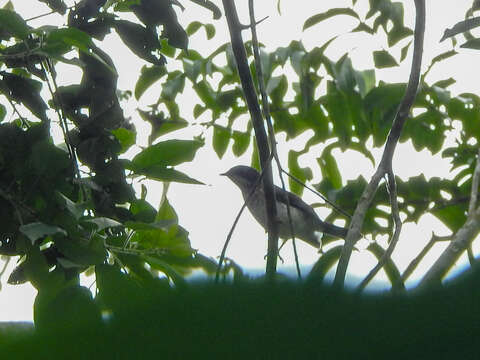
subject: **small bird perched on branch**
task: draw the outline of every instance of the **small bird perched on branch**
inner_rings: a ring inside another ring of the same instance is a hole
[[[300,239],[317,248],[321,248],[320,233],[324,233],[338,237],[345,238],[347,234],[347,229],[322,221],[315,212],[312,207],[305,203],[301,198],[290,192],[286,191],[275,185],[275,193],[277,205],[277,216],[279,223],[279,237],[285,240],[291,238],[291,232],[287,210],[287,200],[290,205],[290,210],[295,238]],[[239,187],[245,200],[251,195],[246,205],[255,219],[267,230],[267,224],[265,200],[263,189],[259,179],[260,175],[255,169],[248,166],[239,165],[232,168],[222,175],[226,176]]]

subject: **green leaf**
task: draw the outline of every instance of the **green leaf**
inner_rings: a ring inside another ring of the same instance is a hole
[[[0,9],[0,29],[9,33],[13,35],[13,36],[22,40],[26,40],[30,32],[30,28],[22,17],[15,12],[10,10],[4,9]]]
[[[308,283],[312,283],[319,284],[325,277],[329,270],[333,267],[340,257],[343,246],[335,246],[324,253],[314,265],[311,270],[309,274],[307,279]]]
[[[189,24],[185,30],[188,36],[192,36],[194,34],[201,28],[203,24],[201,22],[197,21],[193,21],[193,22]]]
[[[401,53],[400,62],[402,62],[406,57],[408,53],[408,50],[410,46],[412,43],[412,41],[411,40],[408,44],[403,47],[402,46]]]
[[[74,202],[61,193],[57,191],[57,197],[58,203],[71,213],[75,218],[77,220],[78,220],[83,216],[85,212],[86,206],[85,204],[78,204]]]
[[[48,52],[47,48],[54,48],[58,47],[58,44],[64,44],[68,46],[72,46],[76,47],[81,51],[87,54],[91,54],[89,50],[93,45],[91,37],[86,33],[78,29],[71,27],[67,28],[62,28],[53,30],[48,34],[44,50]]]
[[[119,128],[117,129],[111,130],[112,133],[115,137],[120,143],[121,147],[121,153],[127,151],[130,147],[136,143],[136,132],[123,128]]]
[[[316,14],[307,19],[304,23],[303,27],[303,31],[325,20],[334,16],[341,15],[346,15],[359,19],[358,15],[353,9],[349,8],[335,8],[327,11],[323,13]]]
[[[138,154],[133,158],[132,162],[136,167],[144,169],[155,165],[164,166],[174,166],[185,162],[192,161],[197,150],[205,144],[203,142],[196,140],[167,140],[150,146]]]
[[[373,54],[375,67],[380,69],[383,68],[398,66],[398,64],[393,56],[385,50],[380,50],[382,51],[374,51]]]
[[[175,100],[176,94],[183,92],[184,87],[185,83],[185,78],[186,74],[179,72],[171,72],[167,80],[163,85],[162,90],[161,97],[171,101]]]
[[[213,135],[213,139],[212,143],[214,151],[215,151],[220,159],[222,158],[226,151],[228,147],[230,140],[231,136],[231,132],[230,129],[218,125],[214,125]]]
[[[139,221],[145,223],[152,223],[155,219],[157,212],[155,208],[149,203],[145,200],[141,200],[137,199],[131,203],[130,212],[134,215],[135,221]]]
[[[246,149],[247,150],[250,143],[250,139],[251,137],[249,133],[247,132],[233,131],[232,136],[234,142],[232,147],[232,151],[234,155],[238,157],[245,153]]]
[[[1,104],[0,105],[0,122],[2,122],[5,118],[7,112],[5,106]]]
[[[290,174],[298,179],[304,183],[308,180],[310,180],[314,177],[310,168],[303,168],[299,167],[298,158],[301,154],[302,156],[302,152],[297,152],[290,150],[288,154],[288,165]],[[304,190],[304,187],[296,182],[289,178],[289,186],[291,191],[296,194],[301,196]]]
[[[475,38],[470,40],[469,40],[464,43],[460,46],[462,48],[466,48],[471,49],[480,50],[480,38]]]
[[[202,60],[192,61],[188,59],[184,59],[183,62],[184,72],[188,79],[194,83],[196,82],[196,80],[201,72],[202,68]]]
[[[204,185],[204,183],[190,177],[182,172],[179,171],[172,168],[168,168],[160,165],[154,165],[147,168],[135,170],[133,171],[138,174],[144,175],[148,178],[153,180],[171,182],[176,182],[192,184],[199,184]]]
[[[319,164],[322,172],[323,178],[327,178],[331,183],[335,189],[340,189],[342,186],[342,178],[336,162],[330,151],[326,152],[324,151],[321,157],[316,159]]]
[[[32,244],[37,240],[43,237],[53,235],[58,233],[62,234],[66,236],[67,235],[66,231],[57,226],[53,226],[45,224],[41,222],[34,222],[24,225],[20,226],[19,230],[28,237]]]
[[[167,70],[166,70],[165,66],[153,66],[149,67],[145,65],[141,68],[141,73],[136,83],[135,88],[134,94],[136,99],[139,100],[140,98],[147,89],[157,81],[167,74]]]
[[[89,223],[95,225],[95,229],[98,231],[101,231],[107,228],[112,228],[116,227],[123,226],[123,224],[113,219],[112,219],[105,217],[97,217],[90,219],[86,219],[81,222],[85,223]]]
[[[473,17],[475,18],[471,18],[461,21],[454,25],[454,27],[450,29],[446,29],[440,41],[442,41],[448,38],[464,32],[469,31],[479,26],[480,26],[480,17]]]

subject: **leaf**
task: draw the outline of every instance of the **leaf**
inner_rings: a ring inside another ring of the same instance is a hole
[[[138,199],[132,202],[131,201],[130,212],[134,215],[135,221],[146,223],[152,223],[155,219],[157,212],[155,208],[149,203],[145,200],[138,200]]]
[[[143,259],[152,266],[152,268],[156,269],[161,271],[170,278],[171,278],[174,283],[178,286],[179,285],[184,285],[186,282],[184,278],[170,265],[166,262],[157,258],[150,256],[144,256]]]
[[[339,260],[343,246],[335,246],[327,251],[323,254],[321,256],[313,266],[309,274],[308,275],[307,282],[313,284],[313,283],[318,284],[323,280],[328,272],[335,264]]]
[[[209,10],[213,13],[213,18],[216,20],[220,19],[222,14],[221,11],[212,1],[208,0],[190,0],[193,2]]]
[[[105,217],[98,217],[90,219],[86,219],[81,222],[86,223],[94,224],[97,231],[101,231],[107,228],[110,228],[123,226],[123,224],[113,219],[112,219]]]
[[[136,132],[123,128],[119,128],[117,129],[111,130],[112,133],[119,142],[121,146],[121,153],[127,151],[130,147],[136,143]]]
[[[290,174],[298,179],[304,183],[308,180],[310,180],[314,177],[310,168],[300,168],[298,161],[298,157],[303,153],[290,150],[288,154],[288,165]],[[289,186],[292,192],[300,196],[301,196],[305,188],[289,177]]]
[[[232,148],[232,151],[234,155],[238,157],[245,153],[246,149],[247,150],[250,143],[250,139],[251,137],[249,133],[247,132],[233,131],[232,133],[232,137],[234,141]]]
[[[48,7],[54,11],[59,13],[59,14],[63,15],[66,13],[67,7],[63,0],[39,0],[39,1],[44,3],[47,4]]]
[[[352,9],[348,8],[335,8],[327,11],[323,13],[316,14],[307,19],[304,23],[302,31],[303,30],[304,31],[309,28],[325,20],[334,16],[341,15],[346,15],[351,16],[357,19],[359,19],[359,17],[357,13]]]
[[[327,152],[323,151],[321,158],[317,158],[317,163],[318,162],[322,171],[322,177],[329,179],[331,183],[335,189],[340,189],[342,186],[342,178],[336,162],[330,151]]]
[[[168,168],[160,165],[154,165],[147,168],[141,169],[136,169],[133,171],[137,174],[145,175],[148,178],[153,180],[171,182],[176,182],[192,184],[197,184],[204,185],[204,183],[190,177],[184,173],[179,171],[172,168]]]
[[[85,204],[78,204],[74,202],[61,193],[57,191],[57,199],[60,204],[74,216],[76,220],[78,220],[83,216],[85,212],[86,206]]]
[[[67,235],[66,231],[57,226],[53,226],[40,222],[35,222],[20,226],[19,230],[28,237],[32,244],[37,240],[43,237],[53,235],[58,233],[62,234],[66,236]]]
[[[48,48],[56,48],[61,44],[77,47],[79,50],[87,54],[90,54],[89,48],[90,50],[94,45],[90,36],[86,33],[78,29],[71,27],[65,28],[56,29],[50,32],[49,33],[46,39],[46,43],[42,49],[48,53]]]
[[[6,31],[11,34],[15,37],[25,41],[30,33],[30,28],[22,17],[15,12],[10,10],[4,9],[0,9],[0,30]]]
[[[464,43],[459,47],[464,48],[465,48],[477,50],[480,50],[480,38],[475,38],[470,40],[469,40]]]
[[[197,150],[205,144],[203,142],[196,140],[167,140],[150,146],[135,156],[132,161],[134,166],[143,169],[154,166],[174,166],[185,162],[192,161]]]
[[[214,125],[212,145],[214,150],[217,154],[217,156],[221,159],[225,153],[228,147],[230,141],[231,135],[231,130],[218,125]]]
[[[454,25],[454,27],[450,29],[446,29],[440,41],[440,42],[448,38],[456,35],[473,29],[479,26],[480,26],[480,17],[474,17],[476,18],[471,18],[461,21]]]
[[[5,106],[1,104],[0,105],[0,122],[2,122],[5,118],[7,112]]]
[[[3,78],[0,82],[0,90],[9,98],[22,103],[37,117],[42,120],[46,120],[46,112],[47,106],[40,95],[40,91],[43,85],[38,81],[30,79],[14,74],[1,71],[0,74]],[[5,93],[3,89],[7,90]]]
[[[412,43],[412,41],[411,40],[408,44],[403,47],[402,46],[401,53],[400,62],[402,62],[406,57],[408,53],[409,48]]]
[[[375,67],[380,69],[383,68],[398,66],[398,64],[393,56],[385,50],[380,50],[382,51],[374,51],[373,54]]]
[[[185,83],[185,78],[186,74],[179,72],[173,72],[169,74],[167,81],[163,85],[162,90],[161,97],[171,101],[175,100],[176,94],[183,92],[184,87]]]
[[[153,66],[149,67],[145,65],[141,68],[141,73],[139,77],[135,86],[134,94],[136,99],[139,100],[140,98],[147,89],[157,81],[167,74],[167,70],[166,70],[165,66]]]

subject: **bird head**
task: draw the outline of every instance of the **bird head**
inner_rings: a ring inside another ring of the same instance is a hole
[[[247,189],[256,183],[258,178],[260,175],[254,168],[247,166],[240,165],[232,167],[230,170],[220,175],[226,176],[239,187],[242,189]]]

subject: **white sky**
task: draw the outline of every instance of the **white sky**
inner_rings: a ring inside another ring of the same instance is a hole
[[[239,158],[232,157],[230,148],[222,159],[218,159],[211,146],[211,131],[206,131],[206,147],[199,150],[193,162],[179,166],[180,169],[208,186],[171,184],[169,198],[177,211],[182,225],[189,231],[192,246],[204,254],[214,257],[219,255],[227,234],[243,201],[239,190],[225,178],[218,175],[236,164],[250,164],[251,152]],[[302,24],[309,16],[327,10],[332,3],[337,7],[349,7],[352,1],[333,1],[281,0],[282,16],[276,12],[276,0],[257,0],[256,18],[270,17],[258,27],[260,41],[270,50],[287,45],[292,40],[302,40],[307,49],[320,45],[335,35],[341,34],[340,38],[330,45],[327,55],[335,60],[348,51],[357,70],[373,68],[371,51],[386,48],[385,37],[348,33],[357,24],[352,18],[336,17],[302,32]],[[423,70],[433,57],[452,48],[449,41],[439,42],[444,30],[463,18],[472,0],[429,0],[427,4],[427,18]],[[266,244],[265,232],[246,211],[239,222],[226,255],[245,268],[263,270],[265,264]],[[458,82],[449,88],[453,94],[465,92],[478,92],[478,79],[467,69],[474,69],[478,63],[478,51],[459,49],[460,54],[435,66],[426,81],[432,82],[453,76]],[[417,152],[407,143],[398,145],[394,160],[394,172],[403,178],[423,174],[428,178],[435,176],[445,176],[449,169],[449,163],[439,155],[432,156],[428,151]],[[393,257],[401,272],[426,244],[433,229],[439,235],[448,235],[448,229],[432,216],[424,216],[418,224],[404,224],[400,241]],[[0,321],[13,320],[31,320],[35,291],[30,285],[12,286],[5,283],[14,265],[12,261],[0,280],[3,286],[0,296]],[[109,35],[101,45],[108,53],[121,52],[121,56],[112,56],[119,73],[119,89],[132,89],[143,64],[113,35]],[[334,152],[345,182],[361,175],[369,180],[374,171],[370,162],[354,152]],[[223,18],[213,23],[217,26],[217,36],[208,42],[202,29],[192,37],[190,47],[207,55],[229,39]],[[354,275],[363,276],[376,264],[373,256],[365,252],[354,252],[346,280]],[[188,1],[181,1],[188,9],[182,13],[177,11],[180,20],[185,26],[192,21],[212,22],[211,13]],[[409,55],[400,67],[377,71],[377,78],[390,82],[406,82],[410,68],[411,48]],[[15,8],[25,19],[50,10],[39,1],[13,0]],[[438,243],[411,277],[411,286],[447,245]],[[307,266],[313,264],[318,257],[315,249],[297,240],[297,246],[301,263]],[[287,148],[283,134],[278,138],[280,154],[285,167],[288,149],[298,149],[312,134],[307,132]],[[301,158],[301,166],[311,165],[314,172],[313,184],[321,179],[315,159],[324,146],[314,146],[309,155]],[[196,122],[190,114],[193,107],[191,91],[187,90],[177,98],[184,115],[189,121]],[[162,187],[159,182],[148,182],[149,200],[154,206],[158,205]],[[292,248],[289,242],[280,252],[286,264],[279,263],[279,271],[294,265]],[[67,84],[77,82],[81,72],[70,66],[58,67],[57,72],[65,71]],[[140,107],[155,101],[161,88],[157,83],[140,100]],[[175,133],[173,137],[189,139],[203,130],[200,126],[193,126]],[[413,29],[414,13],[413,1],[403,1],[405,8],[405,22]],[[242,21],[247,24],[247,0],[236,1]],[[31,26],[39,26],[45,21],[62,23],[62,18],[56,14],[46,18],[30,22]],[[320,201],[306,190],[303,199],[309,203]],[[148,126],[136,120],[137,132],[146,134]],[[125,107],[125,115],[136,117],[133,104]],[[376,280],[377,287],[385,286],[384,274],[380,273]],[[410,39],[394,47],[393,54],[399,57],[400,50]],[[454,269],[459,271],[466,262],[465,256]],[[381,148],[374,151],[377,160],[381,155]],[[169,67],[178,66],[170,59]],[[6,0],[0,0],[0,7],[5,4]],[[321,216],[326,210],[317,209]],[[87,279],[86,284],[90,284],[93,279]],[[141,144],[146,145],[145,135]]]

